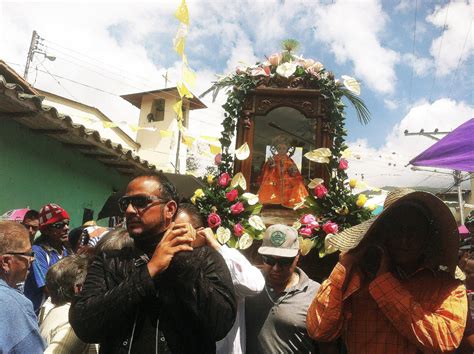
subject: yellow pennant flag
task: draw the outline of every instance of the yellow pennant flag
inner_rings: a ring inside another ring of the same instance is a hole
[[[136,131],[140,130],[140,126],[132,124],[129,124],[130,129],[135,132],[138,132]]]
[[[187,5],[185,0],[182,0],[181,4],[178,8],[175,13],[175,17],[181,22],[187,25],[189,24],[189,14]]]
[[[178,120],[181,121],[183,119],[182,104],[182,100],[178,100],[173,106],[173,109],[177,116],[178,116]]]
[[[119,126],[117,124],[113,122],[103,121],[102,124],[104,128],[111,128]]]
[[[175,38],[174,43],[174,48],[177,53],[181,56],[185,55],[184,54],[185,45],[185,41],[186,41],[184,37],[180,37],[182,38]]]
[[[185,97],[189,98],[193,98],[193,96],[192,94],[183,82],[178,82],[177,87],[179,94],[181,98]]]
[[[161,137],[163,138],[166,137],[172,137],[173,133],[171,131],[167,130],[160,130],[159,132]]]
[[[182,141],[187,147],[191,148],[195,140],[195,138],[191,136],[183,135],[182,137]]]
[[[185,65],[183,67],[183,78],[189,87],[194,87],[196,79],[196,74]]]
[[[221,153],[221,151],[222,151],[220,146],[218,146],[210,144],[210,148],[211,154],[215,155]]]
[[[200,136],[201,139],[211,142],[215,142],[215,143],[219,142],[219,138],[214,137],[210,136]]]

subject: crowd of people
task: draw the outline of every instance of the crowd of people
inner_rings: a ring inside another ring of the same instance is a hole
[[[341,251],[338,262],[322,285],[313,280],[298,266],[301,255],[297,230],[284,224],[267,225],[259,251],[262,263],[253,266],[240,251],[219,243],[194,204],[180,203],[176,188],[160,173],[140,176],[131,180],[119,204],[125,219],[124,225],[113,229],[100,227],[91,223],[69,231],[70,216],[59,204],[49,203],[37,211],[29,210],[22,223],[0,220],[0,353],[308,353],[371,353],[474,353],[471,296],[474,262],[470,257],[470,239],[465,239],[460,250],[456,221],[443,202],[429,193],[401,189],[390,193],[382,213],[370,220],[334,235],[332,241]]]

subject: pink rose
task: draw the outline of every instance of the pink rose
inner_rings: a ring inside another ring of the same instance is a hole
[[[230,175],[226,172],[225,172],[221,174],[218,179],[218,184],[223,187],[225,187],[230,183],[231,179]]]
[[[258,67],[254,69],[251,70],[250,75],[253,76],[269,76],[270,74],[270,69],[267,65],[266,67]]]
[[[216,154],[214,159],[215,165],[220,165],[222,161],[222,154],[218,153],[220,154]]]
[[[323,231],[328,234],[330,234],[328,233],[334,234],[338,232],[338,225],[335,223],[331,221],[327,221],[323,226]]]
[[[314,191],[314,195],[319,199],[322,199],[327,195],[328,191],[324,185],[323,184],[319,184],[319,185],[315,187]]]
[[[307,227],[314,229],[319,230],[320,226],[318,222],[316,220],[312,222],[308,224],[307,223]]]
[[[209,214],[207,222],[208,222],[208,226],[211,228],[214,228],[218,227],[221,223],[221,219],[219,215],[215,213],[210,213],[212,214]]]
[[[235,223],[233,230],[234,230],[234,234],[237,236],[241,236],[243,234],[244,230],[243,226],[239,223],[237,223],[236,225]]]
[[[306,225],[311,224],[311,223],[316,221],[316,218],[311,214],[304,214],[300,219],[300,223]]]
[[[236,74],[238,75],[247,73],[246,72],[246,68],[238,67],[236,69]]]
[[[348,167],[348,161],[346,159],[342,158],[341,158],[339,162],[339,169],[344,170],[346,170]]]
[[[275,53],[277,54],[273,54],[268,57],[268,60],[272,66],[278,66],[281,62],[282,58],[282,54],[280,53]]]
[[[226,199],[231,202],[235,201],[238,197],[238,191],[236,189],[232,189],[232,190],[226,193]]]
[[[308,238],[311,237],[312,233],[312,229],[308,227],[304,227],[299,230],[299,234],[303,236],[304,238]]]
[[[238,202],[234,204],[230,207],[230,209],[232,214],[235,215],[242,213],[244,210],[245,209],[243,204],[242,202]]]

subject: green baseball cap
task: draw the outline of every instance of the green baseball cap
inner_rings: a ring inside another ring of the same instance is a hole
[[[299,243],[297,230],[289,226],[281,224],[276,224],[267,228],[263,236],[262,245],[258,250],[259,254],[268,256],[287,257],[296,257],[299,251]]]

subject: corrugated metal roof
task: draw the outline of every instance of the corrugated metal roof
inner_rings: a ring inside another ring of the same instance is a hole
[[[101,138],[99,132],[74,123],[70,117],[59,113],[56,108],[43,105],[41,96],[24,93],[22,86],[14,83],[8,83],[3,75],[0,75],[0,119],[12,119],[29,128],[34,132],[46,135],[62,143],[65,147],[74,149],[89,157],[99,161],[105,165],[114,168],[120,173],[129,175],[137,173],[156,170],[155,166],[137,156],[130,150],[124,148],[121,144],[117,144],[108,139]]]

